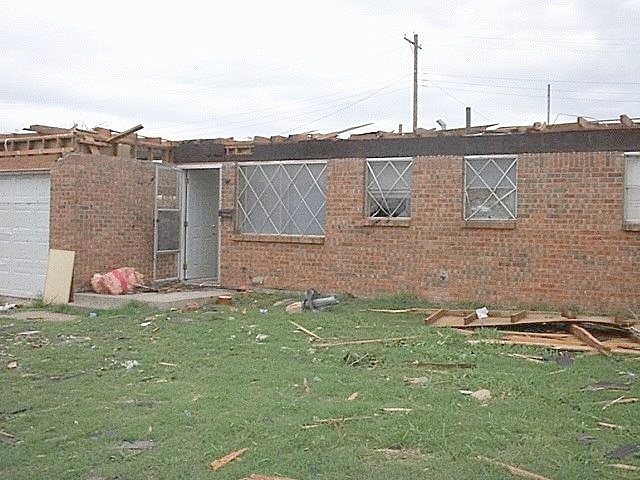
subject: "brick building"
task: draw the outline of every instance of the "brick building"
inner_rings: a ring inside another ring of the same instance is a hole
[[[79,135],[65,152],[11,155],[11,147],[0,152],[0,182],[9,183],[41,174],[49,178],[47,221],[47,247],[76,250],[75,290],[86,289],[91,273],[125,265],[135,266],[149,278],[209,279],[229,288],[258,282],[266,287],[344,292],[362,295],[409,293],[437,301],[464,300],[487,304],[564,306],[577,305],[585,309],[611,311],[639,307],[640,288],[640,126],[623,116],[620,123],[589,123],[581,119],[575,124],[494,129],[477,128],[401,135],[378,132],[341,139],[333,135],[256,138],[249,143],[230,140],[192,140],[173,144],[110,132],[92,131],[91,140]],[[19,214],[13,232],[20,232]],[[7,245],[6,229],[0,241]]]
[[[224,286],[239,286],[254,281],[269,287],[345,292],[361,295],[408,293],[439,301],[466,300],[481,304],[569,306],[608,311],[637,307],[640,300],[640,161],[640,127],[624,118],[617,124],[593,124],[580,120],[577,124],[469,132],[425,132],[419,136],[372,134],[343,139],[261,139],[244,155],[221,155],[218,142],[202,140],[179,143],[174,152],[176,163],[185,168],[211,166],[220,176],[219,280]]]

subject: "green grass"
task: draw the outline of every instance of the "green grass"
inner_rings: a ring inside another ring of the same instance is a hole
[[[328,311],[290,316],[272,305],[279,295],[242,296],[234,308],[222,307],[186,313],[160,312],[134,304],[90,318],[79,310],[77,320],[69,322],[22,321],[0,318],[0,429],[22,440],[14,445],[0,441],[0,477],[15,479],[238,479],[257,473],[303,479],[511,479],[506,470],[479,462],[475,455],[483,455],[556,479],[637,478],[637,473],[614,470],[605,454],[620,444],[639,443],[640,404],[619,405],[603,410],[604,402],[620,396],[640,396],[640,362],[636,358],[577,355],[572,366],[563,369],[551,361],[536,365],[503,355],[509,352],[548,356],[547,350],[493,345],[471,345],[457,332],[423,326],[421,315],[385,315],[362,311],[370,306],[393,308],[427,305],[405,296],[367,301],[350,298]],[[398,343],[317,348],[288,322],[292,319],[327,339],[419,336],[414,340]],[[632,383],[630,392],[581,392],[581,386],[605,379]],[[248,450],[240,459],[213,473],[208,466],[212,460],[245,446]],[[412,366],[413,361],[473,363],[476,367],[441,370]],[[493,399],[484,407],[458,391],[482,389],[490,389]],[[118,448],[124,441],[153,440],[153,449],[134,453]],[[315,420],[352,416],[369,418],[303,429]],[[365,366],[345,366],[345,357],[354,358],[368,354]],[[597,439],[586,447],[575,440],[577,433],[587,433]],[[424,386],[408,386],[403,377],[426,377]],[[407,458],[380,453],[377,449],[405,449]],[[384,413],[382,407],[412,408],[410,413]],[[624,430],[605,429],[596,425],[599,421],[622,425]],[[128,370],[121,364],[134,359],[139,365]],[[30,330],[41,332],[28,338],[16,334]],[[621,462],[638,465],[640,459],[631,457]],[[256,342],[256,334],[269,335],[263,343]],[[358,398],[349,402],[346,397],[358,391]],[[306,393],[303,384],[306,377],[311,392]],[[19,368],[5,368],[14,359]]]

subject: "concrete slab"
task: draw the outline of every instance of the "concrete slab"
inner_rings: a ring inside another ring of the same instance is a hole
[[[206,289],[202,290],[191,290],[163,293],[150,292],[120,295],[105,295],[88,292],[74,293],[72,306],[101,310],[117,308],[127,303],[132,301],[144,303],[159,309],[181,308],[189,304],[197,303],[201,305],[215,302],[218,296],[223,295],[229,295],[233,296],[236,292],[220,289]]]
[[[79,316],[68,314],[36,310],[30,311],[20,311],[12,313],[10,311],[0,313],[0,316],[21,320],[38,320],[59,322],[60,321],[70,321],[77,320]]]

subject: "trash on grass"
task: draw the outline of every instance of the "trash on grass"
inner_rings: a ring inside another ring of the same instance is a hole
[[[121,366],[127,369],[131,369],[140,365],[138,361],[134,360],[128,360],[122,363],[121,362]]]
[[[266,341],[269,337],[269,335],[263,334],[257,334],[255,338],[257,342],[262,342]]]
[[[489,311],[486,307],[483,307],[476,309],[475,312],[478,319],[481,319],[488,318]]]
[[[491,392],[487,389],[482,389],[475,391],[470,394],[470,397],[479,402],[484,403],[488,402],[491,398]]]

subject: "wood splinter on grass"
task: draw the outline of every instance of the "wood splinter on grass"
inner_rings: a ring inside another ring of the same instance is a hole
[[[626,428],[623,426],[605,422],[597,422],[597,425],[607,428],[616,429],[620,429],[624,430]]]
[[[614,405],[624,404],[635,403],[639,401],[639,398],[635,397],[626,398],[623,396],[621,396],[609,402],[601,408],[604,410]]]
[[[609,466],[615,468],[628,471],[640,471],[640,467],[639,466],[624,464],[609,464]]]
[[[408,336],[406,337],[382,338],[355,340],[338,341],[329,343],[323,343],[315,344],[316,347],[323,348],[338,346],[349,345],[367,344],[376,343],[397,342],[415,339],[419,338],[416,336]]]
[[[306,376],[303,380],[303,385],[304,393],[306,394],[310,394],[311,392],[311,390],[307,379]]]
[[[292,324],[300,331],[315,339],[322,341],[324,339],[315,333],[313,331],[309,330],[304,327],[293,321],[290,321],[291,325]]]
[[[505,463],[486,457],[482,455],[477,455],[476,458],[481,461],[488,464],[502,467],[508,470],[511,474],[525,478],[533,480],[550,480],[549,478]]]
[[[243,448],[232,452],[218,459],[216,459],[210,463],[210,468],[215,471],[216,471],[228,464],[232,462],[244,454],[248,450],[247,448]]]

